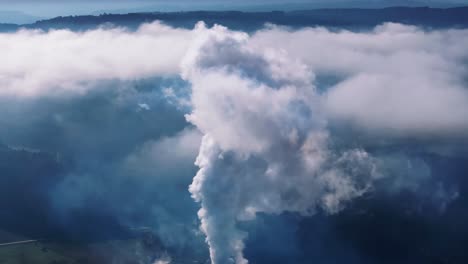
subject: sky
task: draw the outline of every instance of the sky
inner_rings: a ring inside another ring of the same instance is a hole
[[[23,13],[37,17],[52,17],[62,15],[72,15],[97,14],[100,12],[112,12],[116,13],[154,11],[175,11],[200,9],[209,10],[238,9],[236,10],[258,10],[320,8],[327,7],[373,7],[396,6],[438,6],[445,7],[447,6],[468,4],[468,0],[335,0],[331,1],[319,0],[298,0],[294,1],[276,0],[269,0],[251,1],[243,0],[239,1],[225,0],[207,0],[195,1],[177,0],[173,1],[161,0],[139,0],[135,1],[127,0],[108,1],[110,0],[92,1],[88,0],[84,1],[70,0],[66,1],[50,0],[44,0],[34,1],[28,0],[10,1],[2,0],[0,3],[0,11],[19,11]]]

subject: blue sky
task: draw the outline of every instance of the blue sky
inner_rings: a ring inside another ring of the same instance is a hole
[[[138,0],[134,1],[130,0],[98,0],[94,1],[88,0],[66,0],[62,1],[54,0],[15,0],[12,4],[12,0],[0,0],[0,11],[19,11],[30,15],[42,17],[48,17],[62,15],[69,15],[92,14],[102,11],[116,12],[153,11],[172,11],[202,9],[210,10],[217,9],[259,10],[278,9],[295,9],[310,8],[333,7],[377,7],[397,5],[414,5],[447,6],[455,4],[468,4],[468,0],[333,0],[329,1],[325,0],[298,0],[294,1],[280,0],[258,0],[254,1],[242,0],[235,1],[231,0],[201,0],[197,1],[175,0],[170,1],[166,0]]]

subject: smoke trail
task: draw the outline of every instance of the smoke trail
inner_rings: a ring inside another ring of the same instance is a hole
[[[259,53],[247,47],[248,35],[232,32],[218,26],[207,30],[200,24],[198,29],[203,37],[184,63],[184,75],[192,84],[192,96],[193,112],[186,117],[205,134],[196,163],[200,168],[190,188],[193,198],[203,206],[198,214],[209,246],[212,263],[248,263],[243,255],[244,241],[246,234],[237,228],[237,221],[253,219],[258,212],[277,213],[287,211],[310,215],[319,207],[330,212],[338,211],[344,202],[365,192],[373,178],[379,177],[374,159],[362,149],[349,149],[339,152],[331,151],[328,132],[325,128],[326,123],[318,107],[319,101],[313,85],[313,75],[304,64],[287,59],[282,53]]]

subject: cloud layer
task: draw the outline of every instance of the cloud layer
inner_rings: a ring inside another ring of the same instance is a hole
[[[148,77],[178,74],[180,62],[192,38],[192,34],[189,30],[171,28],[157,22],[143,25],[135,32],[128,31],[124,28],[104,28],[83,32],[74,32],[67,30],[54,30],[46,32],[31,30],[22,30],[18,32],[0,34],[0,48],[5,63],[0,64],[0,91],[2,95],[12,95],[30,96],[55,93],[61,93],[65,91],[82,92],[91,87],[95,87],[93,83],[100,80],[130,80]]]

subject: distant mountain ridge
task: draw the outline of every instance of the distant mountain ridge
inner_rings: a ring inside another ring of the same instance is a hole
[[[443,3],[438,1],[401,0],[383,1],[356,0],[356,1],[331,0],[307,2],[295,1],[294,0],[287,3],[273,3],[268,4],[260,2],[261,3],[251,3],[248,5],[240,3],[232,3],[225,5],[216,5],[210,4],[190,6],[185,6],[180,4],[166,4],[150,5],[142,7],[129,8],[125,9],[104,9],[92,12],[91,14],[96,15],[104,13],[120,14],[148,12],[166,12],[195,11],[199,10],[210,11],[227,11],[232,10],[252,12],[287,11],[321,9],[330,9],[345,8],[349,9],[354,8],[378,9],[397,6],[408,7],[423,7],[425,6],[435,8],[448,8],[465,6],[458,1],[447,1]]]
[[[123,14],[105,14],[97,15],[57,17],[52,19],[38,21],[34,23],[22,25],[0,24],[0,31],[12,31],[22,27],[36,29],[58,29],[69,28],[73,30],[85,30],[95,28],[101,25],[106,24],[136,28],[143,23],[158,20],[173,26],[191,28],[197,21],[203,21],[209,25],[215,24],[221,24],[234,29],[253,30],[260,28],[267,23],[296,27],[311,26],[321,26],[347,28],[371,27],[386,22],[396,22],[434,28],[455,27],[463,28],[468,27],[468,7],[442,8],[416,7],[390,7],[379,9],[360,9],[356,8],[342,9],[323,9],[288,11],[254,12],[230,11],[205,11],[171,12],[166,13],[162,12],[135,13]]]

